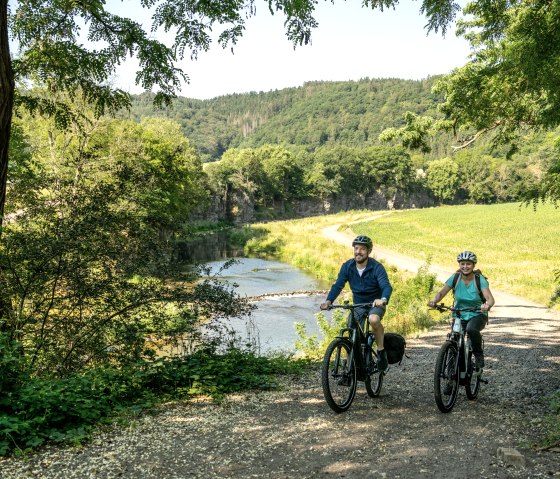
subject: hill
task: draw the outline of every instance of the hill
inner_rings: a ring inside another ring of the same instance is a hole
[[[402,125],[402,115],[408,110],[418,114],[436,114],[437,104],[442,100],[430,91],[437,77],[431,77],[420,81],[396,79],[364,79],[357,81],[335,82],[307,82],[301,87],[264,92],[228,95],[208,100],[197,100],[179,97],[171,108],[156,111],[152,105],[153,95],[148,93],[134,96],[130,116],[137,120],[147,116],[164,116],[180,123],[185,134],[197,148],[204,161],[215,161],[229,148],[257,147],[265,144],[300,145],[312,150],[320,146],[339,145],[366,147],[380,144],[377,135],[386,128]],[[433,158],[446,156],[450,141],[443,139],[434,143]]]

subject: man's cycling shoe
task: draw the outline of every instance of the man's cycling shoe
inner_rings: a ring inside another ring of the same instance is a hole
[[[351,380],[349,376],[347,375],[343,375],[337,382],[337,384],[341,386],[350,386],[351,384]]]
[[[378,357],[377,366],[379,370],[379,371],[384,373],[387,372],[388,368],[388,364],[386,352],[385,350],[380,350],[382,351],[378,351]]]

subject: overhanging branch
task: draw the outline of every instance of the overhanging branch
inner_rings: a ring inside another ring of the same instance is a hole
[[[467,147],[476,141],[479,137],[488,132],[498,127],[501,123],[501,121],[497,121],[497,122],[490,126],[479,131],[463,142],[461,145],[453,146],[452,147],[453,152],[459,151]]]

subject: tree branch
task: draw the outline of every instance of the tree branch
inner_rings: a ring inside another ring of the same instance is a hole
[[[456,146],[452,146],[453,153],[454,152],[459,151],[467,147],[476,141],[479,137],[488,132],[500,126],[501,122],[502,121],[498,121],[492,125],[488,127],[478,131],[477,133],[466,140],[465,141],[465,142],[460,145]]]

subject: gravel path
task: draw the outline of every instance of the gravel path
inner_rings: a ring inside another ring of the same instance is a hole
[[[531,446],[543,438],[546,428],[545,415],[550,412],[545,396],[560,388],[560,315],[538,305],[495,291],[497,303],[485,332],[487,385],[483,385],[477,401],[468,401],[463,388],[451,414],[440,414],[433,398],[433,371],[438,349],[445,339],[447,326],[407,339],[409,357],[399,366],[392,366],[386,378],[380,398],[369,398],[361,384],[351,409],[343,414],[333,414],[323,399],[318,369],[302,378],[287,378],[283,391],[257,392],[228,396],[220,405],[204,399],[163,405],[158,414],[141,418],[96,434],[91,442],[80,448],[48,448],[21,460],[5,459],[0,462],[0,478],[240,478],[300,479],[320,477],[347,478],[515,478],[560,477],[560,448],[540,451]],[[501,459],[498,448],[516,448],[526,465],[515,465]]]

